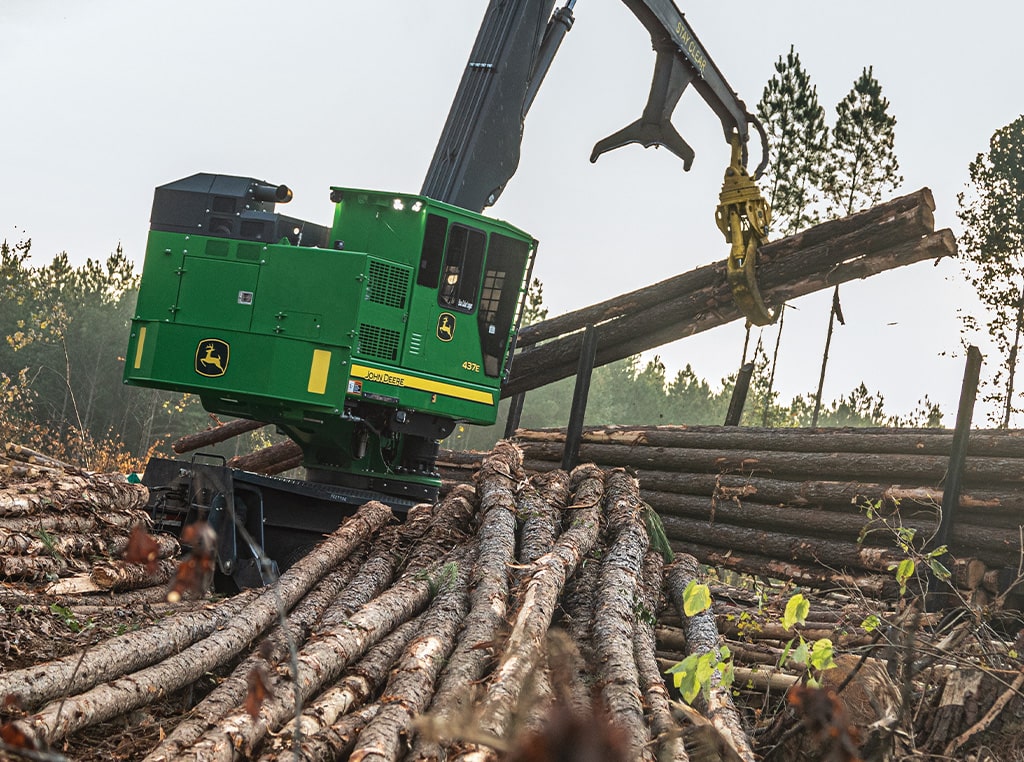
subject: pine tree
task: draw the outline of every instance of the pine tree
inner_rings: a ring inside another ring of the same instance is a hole
[[[873,67],[866,67],[856,81],[852,89],[836,107],[836,122],[832,130],[830,160],[826,172],[824,191],[830,214],[837,216],[844,216],[879,203],[885,191],[896,189],[902,182],[894,147],[896,118],[888,113],[889,101],[881,95],[881,86],[873,74]]]
[[[770,161],[764,185],[772,211],[773,231],[776,235],[790,235],[818,221],[815,209],[824,173],[828,136],[823,107],[819,104],[817,92],[792,45],[785,59],[781,55],[775,65],[776,74],[767,83],[757,107],[757,113],[765,128],[768,139]]]
[[[966,192],[960,194],[958,215],[964,226],[959,248],[964,274],[974,289],[986,311],[984,325],[999,354],[999,363],[987,363],[995,369],[991,377],[985,380],[985,400],[998,406],[998,415],[991,415],[992,422],[1004,428],[1009,426],[1011,415],[1020,410],[1014,403],[1015,377],[1024,321],[1024,165],[1024,115],[1009,125],[996,131],[991,139],[988,153],[978,155],[969,167],[970,179]],[[964,326],[968,331],[979,329],[979,318],[964,314]]]

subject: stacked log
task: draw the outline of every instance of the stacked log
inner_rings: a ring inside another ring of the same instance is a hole
[[[1017,664],[1012,644],[994,640],[993,624],[921,613],[895,601],[803,590],[811,606],[805,619],[786,629],[781,616],[793,588],[775,581],[728,583],[705,578],[696,558],[679,552],[670,566],[636,479],[623,469],[582,465],[570,475],[555,469],[526,478],[521,449],[501,442],[466,483],[454,484],[440,504],[415,508],[401,525],[379,503],[368,503],[271,586],[218,599],[159,605],[139,596],[145,608],[161,606],[162,619],[49,662],[0,672],[5,719],[0,739],[40,750],[60,744],[72,758],[101,759],[96,738],[121,737],[119,757],[138,759],[264,759],[518,760],[571,747],[594,759],[637,760],[795,758],[794,747],[815,748],[804,727],[807,666],[796,659],[796,641],[830,640],[838,667],[818,674],[837,706],[849,704],[843,733],[883,733],[882,743],[907,736],[937,755],[992,741],[992,731],[1011,732],[1010,720],[1024,703],[1012,692]],[[689,709],[663,676],[670,666],[725,644],[733,654]],[[712,608],[687,614],[684,591],[690,581],[711,584]],[[1003,714],[983,718],[963,690],[972,686]],[[901,707],[862,696],[902,701],[889,675],[905,681],[912,701]],[[762,714],[795,686],[790,709]],[[83,611],[65,595],[59,603]]]
[[[173,573],[174,559],[180,549],[174,538],[164,537],[157,540],[152,568],[137,567],[123,561],[134,527],[149,525],[149,516],[143,509],[148,500],[148,491],[142,484],[131,484],[119,475],[90,474],[21,446],[9,444],[0,460],[0,565],[0,574],[6,579],[32,580],[74,578],[66,584],[54,587],[57,592],[90,589],[121,590],[165,583]]]
[[[517,341],[518,350],[502,394],[509,397],[575,374],[583,340],[582,329],[591,324],[597,328],[597,365],[609,363],[744,317],[734,302],[725,274],[727,264],[722,260],[639,290],[523,329]],[[934,231],[934,199],[927,188],[850,216],[817,225],[798,234],[763,245],[758,252],[757,278],[762,296],[768,305],[779,305],[809,293],[921,261],[955,255],[955,240],[949,230]]]
[[[674,548],[694,555],[703,562],[742,572],[789,579],[805,585],[855,587],[872,596],[891,596],[899,589],[891,570],[905,557],[894,535],[899,528],[913,529],[918,547],[932,537],[938,525],[952,432],[944,430],[844,429],[769,429],[722,427],[606,427],[585,429],[579,457],[605,467],[634,467],[641,482],[641,497],[659,513]],[[1024,431],[982,431],[971,435],[960,500],[948,546],[955,560],[951,569],[958,587],[982,600],[1000,592],[1016,572],[1021,550],[1020,526],[1024,523]],[[541,473],[558,467],[562,456],[564,430],[520,431],[516,435],[524,448],[526,469]],[[480,456],[446,451],[442,455],[446,478],[455,479]]]
[[[164,727],[146,759],[282,759],[298,753],[305,759],[496,759],[526,744],[557,743],[567,728],[575,728],[579,743],[606,744],[624,760],[687,759],[680,724],[673,716],[670,697],[659,676],[653,623],[638,618],[633,596],[646,596],[651,612],[659,609],[663,558],[650,550],[637,481],[620,468],[604,472],[592,466],[526,481],[521,468],[522,454],[513,444],[499,443],[477,472],[475,489],[463,484],[436,506],[416,508],[401,526],[391,525],[391,510],[369,502],[271,586],[205,605],[51,663],[0,673],[0,692],[24,712],[3,729],[3,739],[16,738],[41,750],[62,742],[72,749],[85,729],[137,711],[181,690],[195,690],[208,672],[226,669],[226,675],[177,727]],[[753,760],[743,724],[730,729],[742,757]],[[585,677],[574,692],[560,676],[570,673]],[[661,695],[656,721],[643,696]],[[603,582],[596,589],[584,580],[583,568]],[[593,696],[585,685],[603,686]]]

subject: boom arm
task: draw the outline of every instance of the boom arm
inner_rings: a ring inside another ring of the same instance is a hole
[[[524,118],[561,42],[573,23],[573,0],[551,14],[556,0],[490,0],[463,76],[420,194],[478,212],[494,203],[518,167]],[[657,57],[648,102],[640,119],[594,145],[591,161],[606,152],[633,142],[664,146],[681,158],[688,171],[695,153],[671,124],[671,117],[681,95],[690,82],[721,119],[727,143],[738,137],[745,166],[750,124],[762,135],[762,160],[754,176],[759,176],[767,161],[766,138],[760,124],[731,89],[672,0],[622,0],[649,31]]]
[[[421,191],[422,195],[477,212],[494,203],[518,167],[524,119],[559,45],[573,23],[572,0],[552,15],[555,0],[491,0],[487,9]]]

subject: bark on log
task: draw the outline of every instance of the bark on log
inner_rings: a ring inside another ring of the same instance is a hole
[[[683,594],[690,582],[699,578],[700,570],[696,558],[681,553],[668,568],[666,575],[666,587],[671,600],[684,622],[688,655],[708,653],[719,646],[719,636],[712,611],[708,610],[691,616],[685,615]],[[706,701],[707,706],[706,715],[710,722],[729,743],[744,762],[754,762],[755,757],[741,718],[732,700],[729,689],[721,685],[721,675],[717,671],[712,677]]]
[[[289,614],[284,627],[279,626],[269,633],[260,648],[242,661],[227,678],[219,682],[216,688],[203,698],[160,744],[147,755],[144,762],[164,762],[172,759],[202,736],[215,722],[244,701],[248,690],[248,676],[257,665],[263,663],[276,664],[289,653],[290,646],[304,641],[327,607],[355,574],[366,553],[357,550],[346,559],[337,570],[329,574],[315,586],[313,590],[301,600]]]
[[[180,614],[141,630],[130,632],[92,647],[83,653],[75,653],[44,664],[0,674],[0,694],[17,696],[22,707],[32,709],[59,696],[80,693],[98,684],[156,663],[211,634],[249,606],[255,596],[255,592],[247,592],[198,611]]]
[[[324,576],[392,517],[391,509],[379,503],[368,503],[330,535],[313,551],[284,573],[276,584],[262,591],[248,609],[244,618],[235,618],[222,629],[170,658],[143,670],[96,687],[84,693],[48,705],[36,713],[12,724],[37,747],[47,746],[56,740],[89,725],[106,720],[148,703],[194,682],[211,669],[238,654],[278,616],[280,607],[287,611]]]
[[[844,567],[887,573],[891,564],[898,564],[906,556],[884,549],[860,546],[852,542],[844,542],[721,524],[716,524],[713,532],[709,532],[708,522],[663,515],[663,522],[670,541],[692,542],[697,538],[710,545],[724,549],[766,555],[782,560],[809,561],[840,569]]]
[[[610,721],[624,733],[630,759],[650,759],[649,733],[644,720],[642,698],[637,667],[633,654],[634,627],[636,614],[633,604],[640,586],[639,576],[644,556],[648,550],[649,540],[641,513],[643,506],[639,498],[636,480],[620,468],[606,474],[605,512],[608,524],[609,547],[602,557],[592,633],[593,644],[599,668],[598,677],[602,700]]]
[[[943,493],[941,489],[879,482],[781,479],[742,475],[654,471],[643,470],[639,475],[642,489],[676,494],[716,496],[724,499],[753,500],[759,503],[851,511],[855,511],[868,500],[880,502],[887,510],[898,505],[902,511],[933,512],[942,506]],[[975,489],[961,494],[956,522],[987,527],[1015,528],[1024,510],[1024,491]]]
[[[478,531],[479,545],[478,560],[471,579],[471,606],[454,652],[439,680],[437,689],[429,709],[441,724],[450,724],[455,719],[467,716],[473,699],[471,686],[477,684],[494,658],[507,610],[509,591],[509,566],[514,562],[515,538],[515,488],[521,477],[521,451],[508,441],[500,441],[484,462],[476,478],[480,504],[481,524]],[[417,741],[412,752],[412,758],[429,758],[439,753],[439,748],[427,741]]]
[[[707,529],[712,532],[719,524],[796,533],[813,541],[815,537],[838,539],[892,549],[895,543],[892,533],[865,515],[797,508],[785,505],[767,505],[749,500],[723,500],[642,490],[640,496],[662,516],[674,516],[707,521]],[[949,544],[955,555],[977,557],[988,564],[1001,566],[1014,563],[1020,556],[1019,539],[1005,531],[961,524],[956,524],[952,531]],[[939,516],[926,520],[903,516],[901,511],[899,517],[891,519],[899,526],[917,530],[921,542],[926,541],[937,529]]]
[[[384,691],[380,710],[360,734],[350,758],[351,762],[398,762],[404,750],[402,742],[411,732],[413,721],[430,703],[436,679],[451,651],[459,628],[468,610],[467,585],[475,557],[471,551],[460,563],[456,575],[446,583],[446,589],[435,599],[431,608],[424,617],[420,633],[409,645],[393,672]]]
[[[890,248],[853,259],[835,247],[824,245],[788,259],[762,258],[758,270],[761,292],[768,304],[779,304],[834,285],[920,261],[955,255],[956,247],[952,233],[945,230],[919,238],[915,236]],[[717,270],[719,285],[697,289],[680,298],[658,303],[648,309],[608,322],[598,328],[597,365],[602,365],[741,318],[742,314],[734,303],[724,275],[725,261],[707,267]],[[503,386],[502,397],[534,389],[573,374],[582,344],[582,333],[574,333],[517,353],[508,382]],[[709,277],[702,267],[694,272],[696,279]]]
[[[587,556],[568,583],[561,605],[562,610],[560,622],[572,643],[579,658],[573,659],[572,664],[576,671],[571,682],[574,689],[566,701],[574,717],[591,717],[593,713],[590,691],[592,678],[585,669],[585,665],[594,663],[595,659],[592,639],[592,627],[596,602],[595,595],[599,582],[600,564],[600,553],[595,550]],[[604,498],[604,475],[594,464],[583,464],[574,469],[571,476],[571,484],[573,489],[572,508],[578,509],[590,506],[600,506]]]
[[[278,465],[302,457],[302,451],[298,444],[291,440],[285,440],[252,453],[233,457],[225,463],[229,467],[256,473],[261,473]]]
[[[541,665],[542,649],[559,599],[562,595],[567,579],[575,573],[582,561],[597,544],[600,526],[600,505],[573,506],[568,529],[558,539],[550,551],[532,562],[520,596],[521,602],[497,667],[492,674],[484,697],[477,709],[479,728],[497,738],[508,738],[510,722],[519,705],[520,697],[529,677]]]
[[[6,517],[0,518],[0,531],[9,532],[37,532],[41,530],[51,534],[64,533],[98,533],[112,528],[129,529],[136,524],[149,522],[148,512],[142,511],[119,510],[108,512],[92,512],[88,514],[60,513],[49,513],[30,516]]]
[[[152,570],[143,564],[114,560],[93,563],[91,574],[92,578],[100,588],[114,592],[121,592],[167,584],[176,575],[177,563],[172,559],[160,559]]]
[[[918,454],[949,456],[953,435],[950,429],[921,428],[778,428],[674,425],[660,426],[638,426],[623,425],[586,427],[581,438],[582,443],[679,448],[808,452]],[[1024,430],[971,431],[968,446],[968,455],[1024,458]],[[564,442],[565,429],[521,429],[516,431],[516,438],[528,456],[530,442]]]
[[[248,432],[264,427],[267,423],[243,419],[236,419],[203,431],[183,436],[172,444],[173,452],[181,454],[219,443]]]
[[[384,686],[392,668],[408,645],[421,629],[426,612],[400,626],[368,651],[365,656],[351,666],[335,685],[322,693],[304,708],[296,726],[288,725],[273,741],[273,748],[280,750],[293,748],[294,738],[301,738],[301,752],[304,759],[310,760],[320,758],[319,748],[326,749],[330,746],[318,736],[325,734],[348,713],[364,705]]]
[[[640,610],[634,633],[634,655],[637,665],[653,740],[657,746],[656,759],[660,762],[688,762],[689,758],[685,748],[679,726],[673,719],[670,696],[656,658],[657,645],[654,623],[654,614],[658,611],[664,576],[664,562],[659,552],[648,552],[644,559],[641,582]]]
[[[714,547],[685,540],[670,540],[673,551],[691,554],[705,564],[724,568],[740,573],[793,582],[799,585],[817,588],[856,590],[862,595],[872,598],[882,599],[894,597],[898,594],[899,586],[892,574],[872,574],[864,572],[851,573],[812,561],[805,563],[783,560],[739,549]]]
[[[466,548],[457,548],[451,555],[438,560],[432,568],[417,574],[403,576],[395,585],[353,614],[347,622],[310,640],[298,653],[293,668],[295,673],[278,674],[272,683],[270,694],[262,703],[255,717],[244,709],[234,711],[220,721],[195,744],[178,755],[181,760],[195,759],[209,762],[251,758],[267,733],[275,731],[295,716],[295,710],[326,685],[336,680],[346,668],[392,631],[424,610],[438,589],[449,562],[463,563]]]
[[[920,215],[922,234],[933,231],[934,223],[930,213],[935,209],[931,190],[924,188],[847,217],[822,223],[798,234],[765,244],[758,252],[759,259],[798,256],[801,251],[827,244],[852,234],[860,237],[854,253],[862,253],[875,240],[892,240],[900,236],[886,229],[905,221],[908,212]],[[661,282],[521,329],[517,341],[517,346],[524,347],[613,319],[636,313],[654,303],[667,301],[717,283],[714,273],[707,268],[678,275]],[[705,277],[696,277],[698,271]]]
[[[0,490],[0,516],[23,516],[44,512],[75,510],[89,511],[94,510],[99,513],[114,512],[131,512],[141,510],[148,501],[148,489],[140,484],[131,484],[119,478],[96,474],[89,477],[64,475],[58,480],[43,480],[26,484],[9,486]]]
[[[836,478],[865,479],[877,478],[894,479],[907,478],[937,482],[945,476],[949,458],[935,455],[912,455],[822,452],[738,451],[724,449],[671,448],[584,444],[580,448],[580,458],[605,467],[626,467],[659,471],[686,470],[698,472],[799,478],[808,474],[821,474]],[[1024,474],[1017,459],[994,457],[971,457],[965,462],[964,481],[988,486],[993,482],[1016,484],[1024,482]],[[557,461],[561,459],[561,446],[552,442],[524,446],[524,455],[534,459]]]

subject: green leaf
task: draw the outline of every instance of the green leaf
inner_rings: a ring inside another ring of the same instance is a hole
[[[802,594],[797,593],[788,600],[781,622],[785,630],[792,629],[795,624],[803,624],[806,620],[807,615],[809,614],[810,604]]]
[[[697,654],[692,654],[672,667],[668,671],[673,677],[673,684],[681,693],[686,703],[691,703],[698,694],[701,688],[698,678],[698,663],[701,657]]]
[[[864,619],[861,624],[861,628],[867,632],[874,632],[880,625],[880,620],[876,615],[872,614]]]
[[[707,585],[700,583],[692,579],[683,592],[684,615],[690,617],[703,612],[710,608],[711,604],[711,600],[710,591]]]
[[[795,663],[805,665],[808,663],[809,651],[806,641],[800,636],[798,647],[792,651],[791,658]]]
[[[930,568],[934,576],[938,579],[943,580],[947,580],[951,577],[951,573],[944,565],[932,557],[928,562]]]
[[[794,640],[795,639],[790,639],[786,644],[780,657],[778,661],[778,667],[784,667],[790,654]]]
[[[906,584],[914,574],[916,567],[915,563],[913,559],[907,558],[899,563],[896,570],[896,578],[900,586],[900,594],[903,595],[906,591]]]
[[[822,638],[814,642],[810,652],[809,665],[817,670],[822,671],[832,668],[836,666],[834,659],[834,649],[832,641],[827,638]]]

